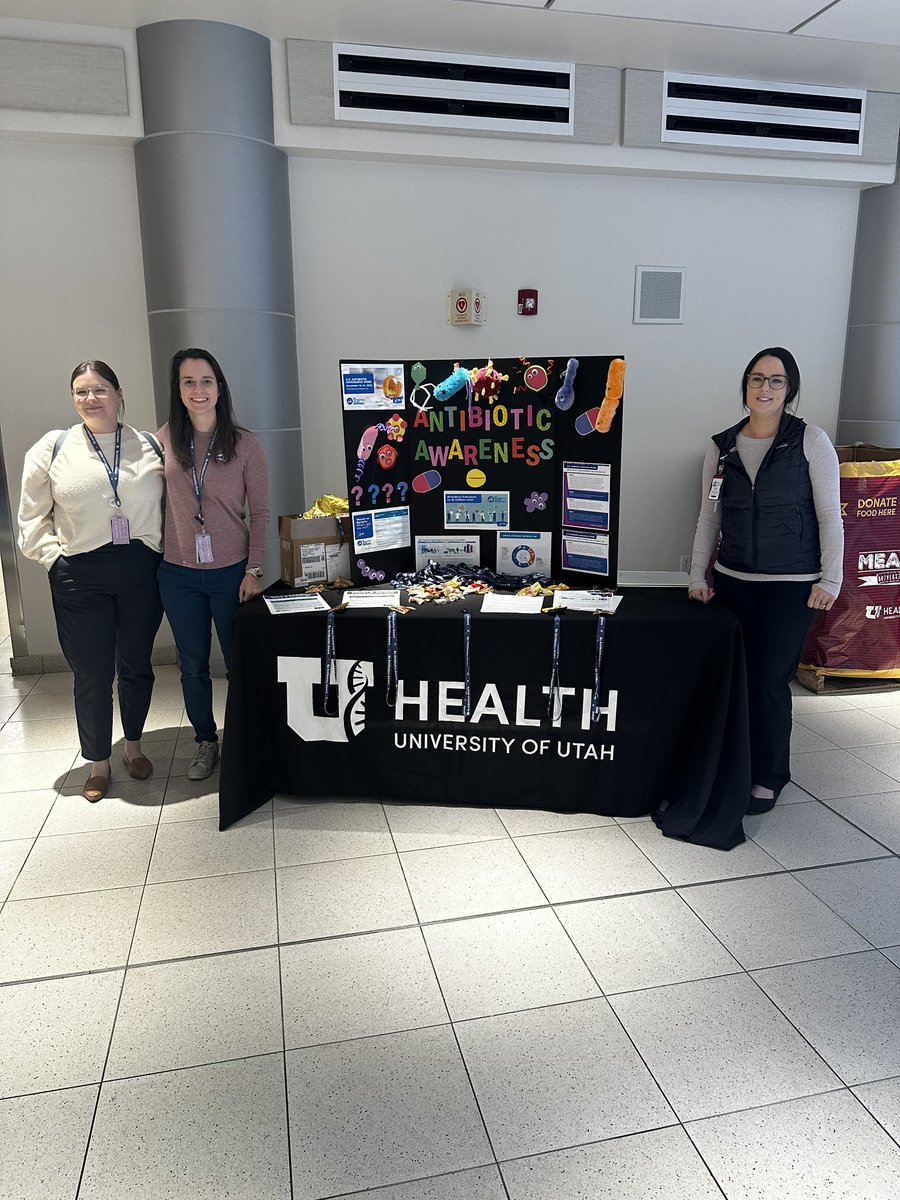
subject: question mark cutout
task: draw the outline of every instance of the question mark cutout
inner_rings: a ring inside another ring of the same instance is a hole
[[[355,500],[355,506],[359,507],[361,503],[363,492],[362,486],[356,485],[350,488],[351,495],[353,495]]]
[[[408,489],[408,485],[405,481],[397,482],[396,489],[399,494],[400,492],[400,500],[401,504],[405,503],[406,495]]]
[[[390,505],[394,488],[392,484],[388,482],[382,485],[382,490],[385,496],[386,504]]]
[[[380,492],[380,486],[377,484],[370,484],[368,487],[368,491],[371,498],[371,502],[373,506],[377,505]]]

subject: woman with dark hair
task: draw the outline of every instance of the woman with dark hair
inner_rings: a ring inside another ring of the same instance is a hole
[[[74,676],[74,701],[82,756],[93,764],[82,794],[93,803],[107,794],[111,772],[114,676],[118,676],[119,704],[125,740],[124,763],[131,778],[143,780],[152,774],[152,764],[142,753],[141,740],[154,682],[150,652],[163,615],[156,579],[162,538],[163,465],[159,448],[150,438],[121,423],[125,403],[118,378],[106,362],[92,360],[79,363],[71,374],[70,387],[80,423],[67,430],[50,432],[28,451],[25,458],[19,514],[19,545],[25,555],[47,566],[60,645]]]
[[[742,377],[741,391],[746,417],[713,437],[704,462],[702,501],[692,554],[689,596],[705,604],[715,597],[734,612],[741,626],[747,663],[752,779],[747,813],[770,811],[790,777],[791,681],[796,671],[806,634],[817,613],[831,608],[841,588],[843,545],[838,458],[826,433],[788,412],[800,390],[800,372],[792,353],[781,347],[769,347],[752,357]],[[714,586],[708,585],[707,570],[715,544],[719,545],[713,572]]]
[[[190,779],[206,779],[212,772],[220,754],[213,710],[210,671],[211,631],[215,627],[227,669],[230,660],[232,620],[238,605],[259,594],[268,518],[268,464],[257,436],[235,423],[229,386],[216,359],[205,350],[190,347],[175,354],[170,365],[170,402],[168,423],[158,432],[166,452],[167,497],[163,562],[159,572],[160,592],[180,656],[182,689],[188,716],[194,729],[196,749],[187,773]]]

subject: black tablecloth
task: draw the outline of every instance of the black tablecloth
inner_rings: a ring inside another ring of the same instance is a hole
[[[366,609],[340,611],[334,619],[337,686],[332,684],[324,711],[323,667],[326,648],[326,612],[271,615],[261,598],[241,606],[235,621],[220,784],[220,826],[223,830],[279,792],[308,796],[351,796],[423,803],[552,809],[631,817],[651,813],[664,834],[727,850],[744,841],[742,825],[750,788],[745,669],[740,631],[725,607],[692,603],[681,590],[627,589],[617,614],[607,617],[600,691],[601,706],[615,709],[590,723],[597,617],[585,613],[562,612],[559,629],[559,684],[564,690],[561,720],[554,725],[547,712],[555,624],[552,615],[482,615],[480,597],[440,606],[428,605],[396,618],[402,712],[388,704],[387,611]],[[463,611],[472,612],[470,649],[471,717],[462,718],[465,665]]]

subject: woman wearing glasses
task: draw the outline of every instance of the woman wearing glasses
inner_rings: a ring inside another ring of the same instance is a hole
[[[123,393],[113,369],[100,360],[82,361],[72,372],[70,384],[79,423],[64,431],[51,431],[26,453],[19,511],[19,545],[25,555],[47,567],[61,650],[74,674],[74,699],[81,753],[92,765],[82,793],[92,803],[105,797],[110,781],[113,713],[112,686],[117,674],[120,712],[125,739],[124,764],[131,778],[144,780],[152,774],[152,765],[140,749],[154,681],[150,652],[163,615],[156,578],[161,549],[164,476],[159,447],[120,420],[124,407]]]
[[[818,611],[830,609],[841,588],[843,545],[838,458],[826,433],[788,412],[800,390],[800,373],[793,355],[782,347],[769,347],[752,358],[742,377],[743,420],[712,437],[704,465],[702,503],[693,547],[689,596],[706,604],[714,597],[734,612],[742,628],[747,663],[752,781],[748,814],[770,811],[790,777],[791,681],[797,668],[806,634]],[[718,552],[709,587],[706,570],[717,541]]]
[[[230,657],[232,621],[238,606],[261,592],[262,565],[268,522],[269,471],[260,439],[235,423],[230,390],[219,363],[206,350],[191,348],[176,352],[170,366],[170,399],[168,424],[158,432],[166,452],[167,499],[165,529],[165,557],[159,572],[160,590],[179,653],[182,686],[187,714],[195,733],[195,749],[187,774],[191,780],[205,779],[212,773],[219,756],[210,674],[211,629],[214,623],[227,670]]]

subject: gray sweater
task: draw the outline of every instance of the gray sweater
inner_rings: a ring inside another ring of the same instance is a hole
[[[816,581],[823,590],[836,597],[840,591],[843,574],[843,525],[841,517],[839,463],[833,446],[824,429],[808,424],[804,432],[803,449],[808,462],[821,546],[821,572],[816,574],[777,575],[755,574],[728,569],[716,563],[716,571],[750,581]],[[704,463],[701,506],[693,545],[689,589],[706,586],[706,570],[721,530],[721,511],[718,503],[707,498],[719,459],[719,450],[711,440]],[[738,455],[752,482],[774,438],[753,439],[742,433],[737,436]]]

